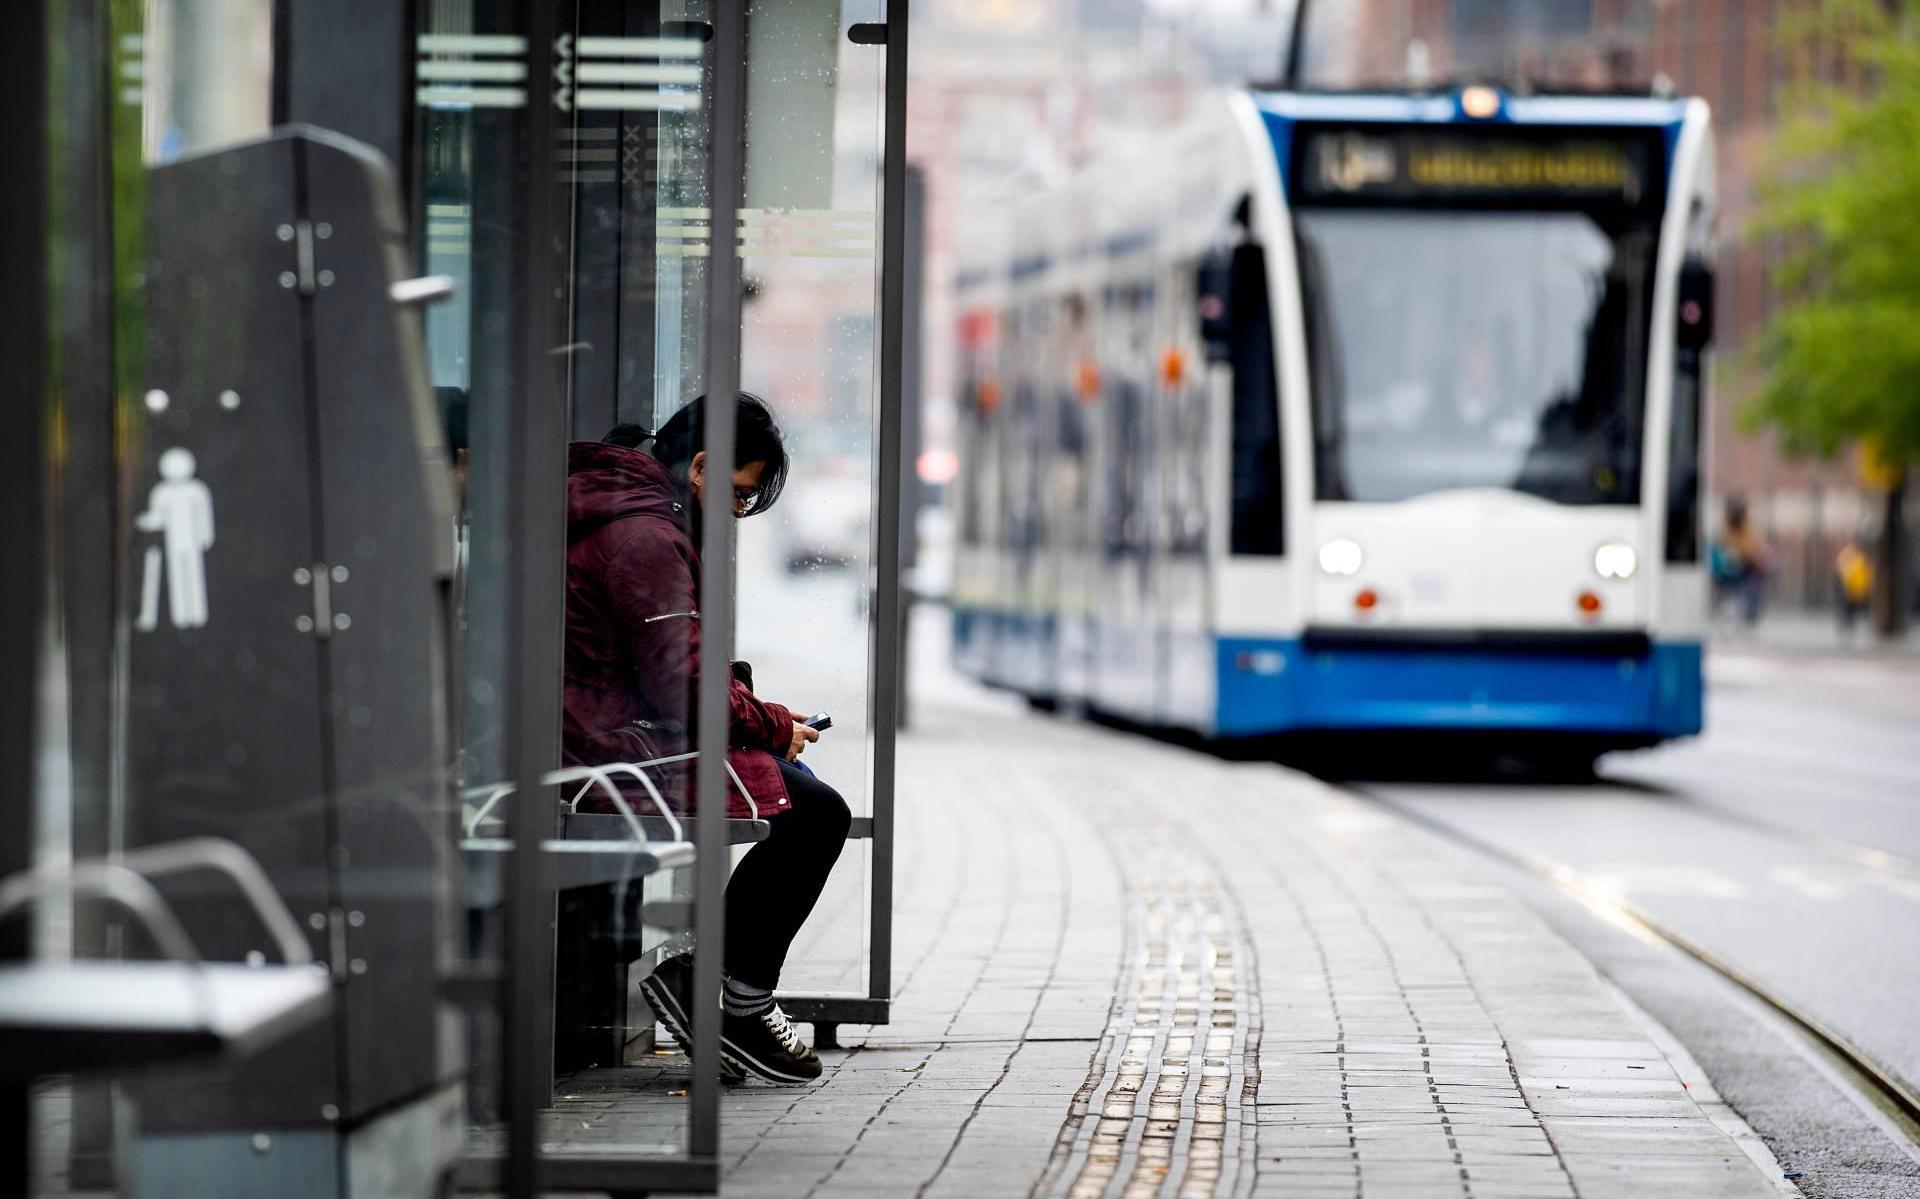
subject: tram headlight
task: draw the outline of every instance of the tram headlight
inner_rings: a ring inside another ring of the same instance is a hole
[[[1318,555],[1319,565],[1326,574],[1337,576],[1349,576],[1357,573],[1363,564],[1363,553],[1359,544],[1351,539],[1338,538],[1321,545]]]
[[[1622,543],[1610,543],[1600,546],[1594,553],[1594,570],[1604,579],[1626,580],[1632,576],[1637,566],[1637,555],[1632,546]]]

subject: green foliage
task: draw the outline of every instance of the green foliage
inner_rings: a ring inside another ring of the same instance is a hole
[[[1830,455],[1852,441],[1875,442],[1892,461],[1920,461],[1920,0],[1826,0],[1788,19],[1780,50],[1804,69],[1778,99],[1784,118],[1761,193],[1760,236],[1778,239],[1789,249],[1773,280],[1788,295],[1761,335],[1757,353],[1766,380],[1743,416],[1749,427],[1772,427],[1789,450]],[[1809,63],[1821,59],[1849,64],[1850,84],[1836,85],[1813,78]]]

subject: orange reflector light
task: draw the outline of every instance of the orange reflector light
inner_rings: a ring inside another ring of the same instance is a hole
[[[1079,398],[1084,402],[1091,402],[1098,398],[1101,385],[1101,374],[1097,365],[1090,361],[1083,361],[1077,370],[1076,387]]]
[[[980,410],[985,414],[991,415],[1000,404],[1000,388],[996,381],[990,378],[978,381],[975,386],[975,400]]]
[[[1379,602],[1379,595],[1372,588],[1363,588],[1354,596],[1354,606],[1362,612],[1369,612],[1376,608]]]
[[[1583,591],[1578,595],[1577,604],[1580,611],[1585,615],[1590,617],[1597,616],[1602,608],[1602,602],[1600,597],[1592,591]]]
[[[1164,382],[1169,386],[1178,386],[1183,382],[1185,367],[1184,356],[1178,347],[1169,347],[1163,353],[1161,360],[1161,371]]]

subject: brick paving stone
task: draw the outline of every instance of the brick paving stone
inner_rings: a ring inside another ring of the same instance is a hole
[[[1477,1199],[1664,1194],[1757,1199],[1776,1190],[1695,1104],[1664,1057],[1579,955],[1455,848],[1332,789],[1268,765],[1239,764],[969,699],[949,709],[921,704],[921,729],[900,740],[894,1022],[867,1030],[845,1027],[819,1084],[789,1091],[748,1082],[723,1096],[727,1195],[1103,1196],[1144,1195],[1366,1199],[1457,1194]],[[569,1140],[584,1113],[595,1137],[644,1141],[685,1127],[685,1061],[669,1054],[650,1064],[569,1080],[552,1131]],[[793,952],[799,962],[827,931],[810,926]]]

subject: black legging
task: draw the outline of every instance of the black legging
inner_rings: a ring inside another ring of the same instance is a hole
[[[747,852],[732,874],[726,893],[725,971],[731,977],[750,986],[771,989],[777,985],[788,949],[818,900],[850,829],[851,813],[845,800],[832,788],[804,769],[782,760],[780,770],[791,804],[790,809],[770,818],[770,836]]]

